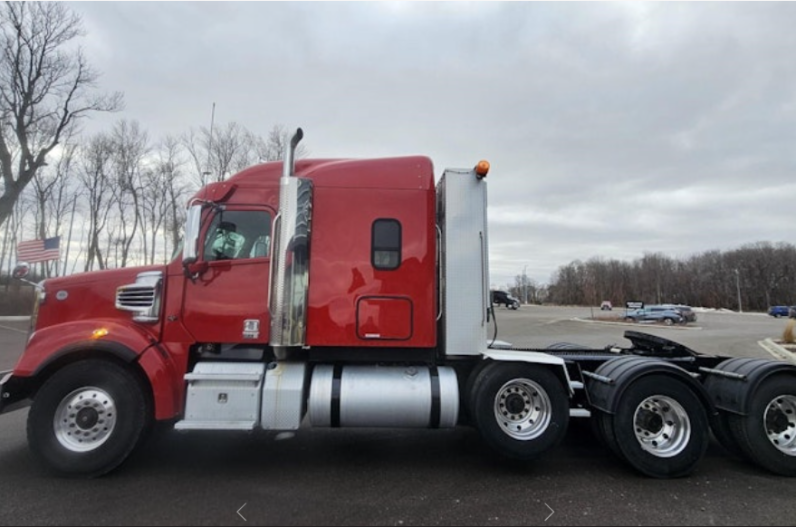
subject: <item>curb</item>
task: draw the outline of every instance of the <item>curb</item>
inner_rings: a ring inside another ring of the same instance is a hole
[[[772,338],[768,338],[757,343],[772,355],[778,359],[796,364],[796,354],[775,343]]]
[[[623,322],[615,322],[585,319],[576,317],[571,319],[571,320],[594,324],[614,325],[621,326],[628,326],[640,328],[648,327],[671,330],[702,330],[702,326],[689,326],[675,325],[669,326],[654,324],[633,323]]]
[[[30,320],[30,316],[0,316],[0,321],[26,321]]]

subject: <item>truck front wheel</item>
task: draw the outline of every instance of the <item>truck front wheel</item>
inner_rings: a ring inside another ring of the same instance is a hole
[[[569,417],[568,399],[562,382],[548,369],[536,365],[521,363],[498,363],[485,367],[478,375],[473,386],[473,400],[477,425],[485,441],[495,450],[506,457],[523,460],[532,460],[558,444],[566,433]]]
[[[85,360],[65,367],[48,379],[36,394],[28,418],[27,432],[30,446],[36,458],[48,468],[62,474],[75,476],[96,477],[111,471],[126,459],[138,443],[151,419],[151,413],[141,384],[132,372],[113,363],[97,360]]]

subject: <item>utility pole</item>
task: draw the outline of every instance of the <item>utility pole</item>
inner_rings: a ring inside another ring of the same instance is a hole
[[[736,276],[736,285],[738,302],[738,306],[739,314],[743,312],[742,308],[741,297],[740,287],[739,276],[739,271],[736,267],[736,269],[734,269]]]

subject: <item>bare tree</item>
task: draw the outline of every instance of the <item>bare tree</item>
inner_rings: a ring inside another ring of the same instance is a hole
[[[179,139],[173,136],[166,136],[159,145],[157,170],[163,175],[165,188],[165,197],[168,203],[164,220],[164,257],[168,259],[169,251],[165,250],[169,245],[168,241],[170,236],[171,251],[175,251],[179,245],[182,231],[185,220],[185,201],[189,192],[188,185],[184,180],[183,167],[185,163],[181,157],[182,148]]]
[[[292,133],[284,125],[276,124],[270,131],[267,139],[251,134],[249,140],[255,153],[258,162],[268,162],[281,160],[285,150],[285,146],[289,144]],[[296,159],[308,157],[309,153],[304,144],[299,144],[296,149],[295,154]]]
[[[80,120],[93,112],[118,110],[122,105],[122,95],[118,92],[107,95],[94,93],[94,89],[98,74],[89,67],[80,48],[72,45],[73,41],[83,35],[81,18],[64,4],[45,2],[26,2],[22,3],[7,3],[0,7],[0,173],[3,183],[3,192],[0,196],[0,225],[5,222],[23,191],[46,161],[48,154],[66,137],[72,133]]]
[[[60,236],[60,219],[64,217],[73,204],[76,197],[76,190],[72,183],[73,161],[76,149],[76,144],[68,144],[61,151],[54,167],[44,167],[35,174],[30,188],[34,197],[37,230],[36,234],[40,240],[50,236]],[[49,262],[45,267],[45,276],[51,276],[53,263]]]
[[[212,132],[203,126],[197,130],[192,128],[184,137],[183,142],[193,163],[195,171],[195,181],[200,187],[214,181],[222,181],[236,171],[250,165],[252,160],[250,133],[242,126],[234,122],[230,122],[225,126],[218,126]]]
[[[86,145],[81,150],[81,161],[82,165],[79,177],[85,192],[86,208],[89,212],[89,220],[87,228],[87,250],[84,271],[93,270],[95,265],[100,269],[105,269],[107,256],[103,257],[103,251],[100,245],[100,235],[105,231],[113,204],[112,196],[115,182],[111,175],[111,158],[113,150],[112,140],[106,135],[98,134],[90,139]]]
[[[145,230],[143,225],[144,217],[142,209],[142,186],[141,175],[144,159],[149,151],[148,135],[141,128],[137,121],[122,120],[115,124],[111,136],[113,153],[112,160],[115,183],[112,187],[116,206],[118,224],[117,229],[119,236],[116,242],[119,250],[119,259],[118,264],[121,268],[127,266],[133,241],[139,229]],[[143,241],[143,254],[147,254],[147,240],[145,235]]]
[[[275,125],[265,139],[234,122],[230,122],[224,127],[218,127],[211,132],[208,128],[191,129],[182,139],[194,167],[194,182],[199,188],[213,181],[221,181],[235,173],[257,163],[280,160],[292,134],[283,125]],[[297,146],[295,154],[297,159],[309,155],[304,144]]]

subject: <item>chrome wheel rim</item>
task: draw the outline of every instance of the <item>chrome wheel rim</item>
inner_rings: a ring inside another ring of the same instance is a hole
[[[56,439],[65,448],[73,452],[87,452],[97,449],[108,440],[114,430],[117,418],[115,402],[111,396],[103,390],[95,387],[83,387],[72,392],[62,399],[54,415],[54,430]]]
[[[675,399],[666,396],[656,395],[645,399],[638,405],[634,414],[633,422],[635,435],[643,450],[657,457],[668,458],[678,455],[685,449],[689,442],[691,434],[691,424],[687,412]]]
[[[552,405],[546,391],[537,383],[528,379],[513,379],[502,386],[495,395],[494,410],[495,419],[502,431],[511,438],[523,441],[533,440],[540,436],[547,428],[551,420]]]
[[[770,442],[780,451],[789,456],[796,456],[796,396],[792,395],[783,395],[773,399],[767,406],[764,413],[763,420],[766,434]]]

